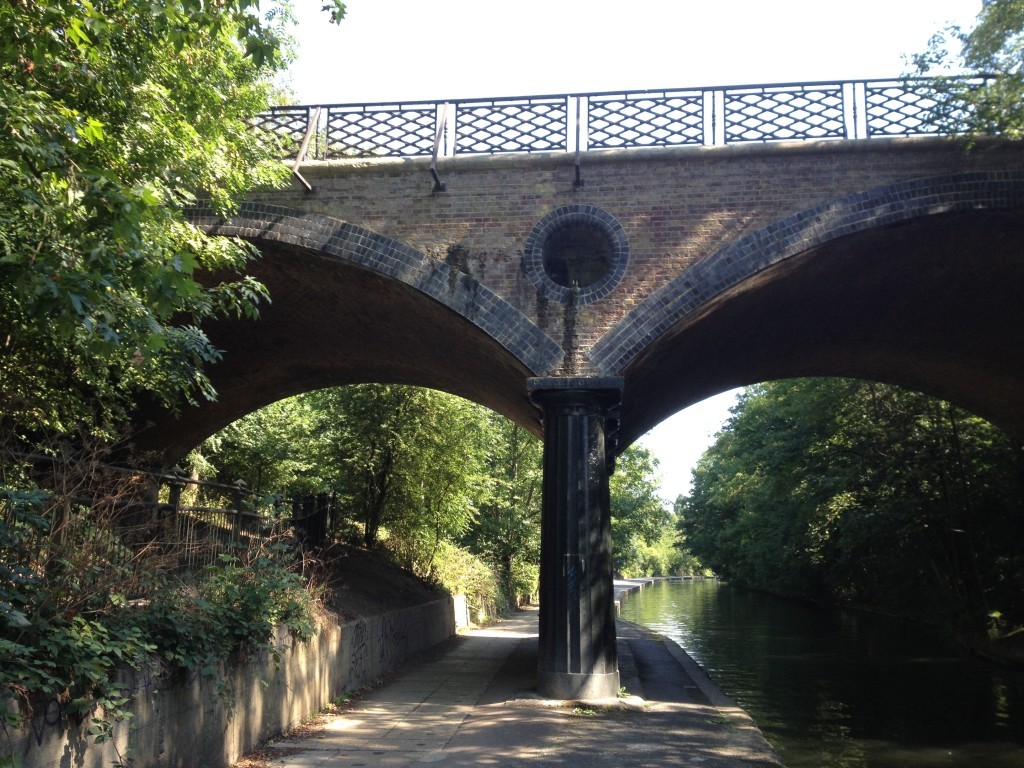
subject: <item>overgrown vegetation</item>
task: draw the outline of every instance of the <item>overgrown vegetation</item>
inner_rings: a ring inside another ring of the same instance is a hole
[[[147,538],[161,527],[145,526],[133,520],[149,508],[139,506],[139,475],[104,475],[92,461],[89,476],[78,475],[79,462],[73,462],[47,477],[48,490],[23,490],[25,472],[40,477],[37,464],[6,462],[0,487],[0,655],[0,688],[4,726],[19,726],[36,712],[55,705],[100,741],[108,739],[114,722],[130,717],[130,701],[115,673],[120,666],[166,675],[182,669],[214,680],[229,699],[231,694],[223,678],[224,662],[260,652],[276,654],[275,637],[279,626],[286,627],[294,639],[305,640],[314,634],[317,616],[316,596],[301,569],[302,560],[291,537],[280,532],[237,544],[212,565],[198,572],[178,569],[173,537]]]
[[[281,620],[301,637],[311,632],[310,596],[292,555],[269,543],[255,553],[243,549],[204,578],[160,570],[158,553],[124,539],[124,483],[105,475],[93,444],[123,444],[129,415],[144,401],[174,405],[214,396],[205,369],[220,357],[200,324],[222,315],[254,316],[267,292],[242,272],[252,250],[240,241],[208,237],[186,222],[185,209],[199,201],[226,215],[254,187],[279,182],[285,175],[274,140],[250,129],[249,117],[267,107],[272,75],[286,64],[287,2],[261,17],[256,0],[145,2],[141,0],[16,0],[0,4],[0,245],[0,512],[0,704],[5,725],[18,720],[40,702],[52,699],[103,739],[126,703],[110,677],[115,665],[141,666],[162,650],[167,662],[206,673],[233,652],[269,646],[268,624]],[[25,456],[44,454],[69,459],[58,482]],[[336,0],[325,5],[336,22],[345,10]]]

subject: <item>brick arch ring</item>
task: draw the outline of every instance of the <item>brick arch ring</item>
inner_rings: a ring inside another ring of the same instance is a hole
[[[1024,174],[1013,172],[978,172],[905,181],[824,203],[780,220],[731,243],[701,261],[656,291],[622,319],[591,348],[589,357],[592,368],[603,375],[618,375],[662,334],[694,314],[716,296],[769,267],[836,238],[929,215],[972,210],[1024,208]]]
[[[625,274],[629,254],[628,242],[621,224],[610,214],[592,205],[573,204],[558,208],[545,215],[534,227],[524,244],[523,269],[542,296],[562,304],[584,305],[599,300],[613,291]],[[601,274],[589,283],[568,287],[552,278],[547,252],[549,243],[559,232],[574,227],[580,229],[591,238],[599,241],[607,259]]]
[[[562,348],[542,331],[523,313],[469,275],[453,271],[451,267],[401,242],[327,216],[272,205],[245,203],[228,222],[209,209],[198,207],[187,210],[187,218],[194,225],[210,234],[241,238],[257,244],[261,241],[280,242],[324,253],[381,274],[412,287],[448,308],[489,335],[531,371],[538,375],[557,369],[564,355]]]

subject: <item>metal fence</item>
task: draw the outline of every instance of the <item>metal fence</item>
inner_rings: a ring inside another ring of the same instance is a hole
[[[940,135],[950,81],[916,78],[771,84],[442,101],[278,107],[256,117],[255,125],[282,138],[286,155],[294,160],[363,157],[442,157],[520,152],[572,152],[649,147],[702,146],[789,141],[809,141]],[[981,86],[987,79],[981,77],[959,81]]]
[[[133,515],[147,517],[150,527],[157,526],[166,531],[165,545],[176,553],[176,568],[185,571],[194,571],[215,563],[220,556],[240,547],[244,549],[256,546],[270,537],[290,529],[304,547],[318,546],[325,541],[337,514],[335,496],[327,494],[311,495],[290,499],[281,495],[263,496],[253,493],[240,481],[231,485],[197,480],[178,474],[151,474],[146,476],[157,485],[155,500],[133,501],[130,507]]]
[[[243,483],[225,484],[192,479],[183,473],[142,472],[104,465],[62,465],[49,457],[22,455],[18,461],[49,490],[44,496],[40,511],[48,525],[27,550],[16,553],[24,562],[46,560],[52,544],[74,548],[74,561],[82,568],[136,573],[125,584],[130,597],[144,597],[146,580],[141,574],[157,571],[185,575],[217,564],[223,555],[234,554],[247,558],[276,536],[291,532],[305,548],[322,545],[339,518],[334,495],[321,494],[292,499],[254,494]]]

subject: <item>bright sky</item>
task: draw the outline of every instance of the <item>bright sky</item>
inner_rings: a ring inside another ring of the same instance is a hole
[[[971,28],[982,0],[617,0],[347,0],[348,18],[338,27],[330,25],[319,0],[294,0],[300,18],[298,59],[292,65],[290,86],[300,104],[359,103],[511,96],[825,80],[893,77],[910,71],[905,57],[924,50],[932,34],[951,23]],[[691,469],[727,417],[736,393],[728,393],[698,404],[663,422],[641,441],[659,457],[664,498],[672,500],[689,489]]]

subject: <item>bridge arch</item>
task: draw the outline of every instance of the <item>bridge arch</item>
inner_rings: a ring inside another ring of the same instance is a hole
[[[212,342],[226,354],[208,372],[218,393],[217,401],[188,407],[176,416],[155,407],[139,416],[140,429],[135,437],[138,450],[155,452],[162,460],[174,461],[206,437],[249,412],[284,397],[327,386],[374,381],[411,384],[440,389],[475,400],[537,430],[540,416],[527,397],[525,379],[558,368],[564,351],[519,310],[466,273],[398,241],[327,216],[272,205],[247,203],[228,222],[201,208],[190,213],[192,222],[211,234],[241,238],[256,245],[261,254],[246,270],[269,287],[271,302],[261,308],[260,320],[225,319],[212,323],[208,329]]]
[[[903,181],[821,204],[785,218],[730,243],[662,287],[622,319],[590,349],[590,366],[601,375],[623,375],[622,440],[626,445],[669,415],[716,392],[764,380],[809,375],[843,375],[901,384],[948,399],[986,417],[1015,434],[1024,435],[1024,263],[1024,173],[978,172]]]

